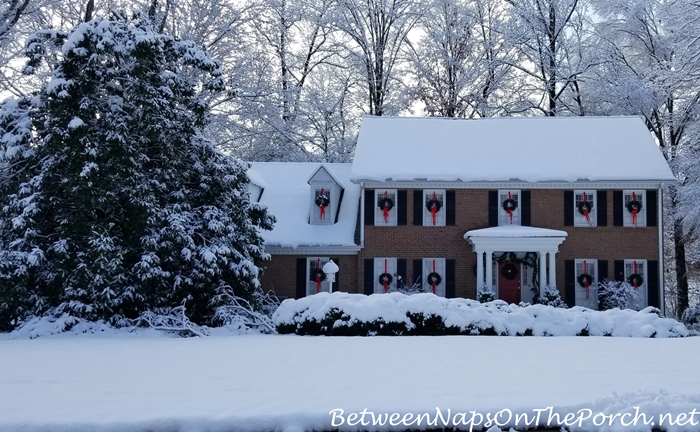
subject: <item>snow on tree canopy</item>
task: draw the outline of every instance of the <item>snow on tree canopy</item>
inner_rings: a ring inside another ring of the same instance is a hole
[[[566,117],[462,119],[393,117],[376,117],[366,116],[362,123],[351,174],[351,181],[458,181],[467,182],[490,181],[514,181],[535,182],[620,181],[637,180],[672,183],[675,179],[662,154],[641,119],[637,117]]]

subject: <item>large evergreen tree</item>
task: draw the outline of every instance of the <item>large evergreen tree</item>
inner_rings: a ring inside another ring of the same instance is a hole
[[[223,88],[218,63],[196,44],[158,33],[148,19],[116,17],[85,22],[68,35],[43,33],[28,41],[30,59],[27,69],[30,73],[44,60],[47,41],[60,42],[59,64],[36,98],[5,103],[0,120],[0,134],[3,138],[3,204],[0,215],[0,328],[9,328],[28,314],[67,312],[80,317],[118,322],[121,318],[134,318],[146,310],[167,309],[185,303],[191,320],[207,324],[214,313],[213,297],[226,292],[251,300],[258,285],[259,267],[265,256],[260,229],[270,229],[274,219],[249,199],[245,190],[247,165],[218,152],[202,133],[207,121],[209,99]]]

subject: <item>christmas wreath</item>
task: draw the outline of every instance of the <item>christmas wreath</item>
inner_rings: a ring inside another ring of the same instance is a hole
[[[316,269],[311,272],[309,280],[310,279],[311,282],[321,282],[325,281],[326,277],[325,271],[324,273],[322,269]]]
[[[628,283],[634,287],[635,289],[640,286],[644,283],[644,279],[643,278],[640,274],[636,273],[634,273],[628,277]]]
[[[591,211],[593,206],[591,202],[587,201],[580,201],[577,205],[578,212],[582,215],[587,216]]]
[[[385,272],[380,275],[378,281],[381,284],[386,287],[386,286],[391,284],[393,280],[393,276],[390,274]]]
[[[392,199],[386,196],[380,198],[378,202],[378,206],[379,208],[388,212],[389,211],[394,207],[394,203]]]
[[[428,274],[427,279],[427,283],[432,286],[438,285],[441,283],[442,279],[440,275],[436,272],[432,272]]]
[[[330,204],[330,200],[325,194],[321,194],[317,196],[315,200],[315,204],[320,207],[326,207]]]
[[[629,212],[633,214],[637,214],[641,210],[643,206],[640,201],[637,200],[633,198],[631,201],[626,204],[626,207]]]
[[[583,273],[577,277],[577,281],[580,286],[584,288],[588,288],[593,282],[593,278],[590,274],[584,273]]]
[[[511,198],[507,198],[509,199],[504,200],[502,204],[502,208],[507,212],[511,212],[517,209],[518,205],[517,201],[516,201]]]
[[[434,207],[436,213],[440,211],[442,207],[442,203],[434,197],[426,203],[426,208],[428,211],[432,211]]]
[[[517,275],[518,275],[518,271],[517,267],[513,264],[511,263],[507,263],[509,264],[505,264],[501,270],[501,275],[507,279],[512,280],[516,279]]]

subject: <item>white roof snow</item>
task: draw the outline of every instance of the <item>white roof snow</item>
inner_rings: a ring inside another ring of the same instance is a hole
[[[349,182],[351,164],[320,163],[253,162],[249,174],[254,171],[254,176],[265,185],[260,201],[278,219],[273,230],[262,233],[266,246],[297,248],[303,246],[340,247],[350,246],[355,247],[354,237],[357,219],[360,194],[360,186]],[[311,205],[309,179],[322,166],[344,187],[344,191],[337,224],[313,225],[309,223]]]
[[[675,179],[659,148],[639,117],[569,117],[458,119],[402,117],[377,117],[365,116],[360,131],[351,176],[353,182],[445,181],[478,182],[507,181],[537,182],[560,181],[566,182],[589,181],[646,181],[671,182]]]
[[[535,227],[514,225],[507,225],[502,226],[471,230],[465,233],[464,238],[475,237],[506,238],[540,237],[567,237],[567,232],[558,230],[548,229]]]

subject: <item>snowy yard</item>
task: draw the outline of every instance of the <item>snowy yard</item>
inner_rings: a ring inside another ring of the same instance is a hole
[[[541,414],[540,424],[547,424],[550,405],[553,413],[598,413],[598,423],[607,419],[599,415],[628,414],[628,425],[635,414],[646,413],[647,420],[658,422],[661,414],[671,414],[664,421],[684,419],[670,430],[699,430],[700,413],[686,419],[677,415],[700,410],[700,378],[696,361],[700,356],[700,338],[655,339],[637,338],[569,337],[370,337],[366,338],[271,336],[254,335],[234,337],[217,336],[189,339],[127,335],[122,337],[65,335],[31,340],[0,340],[0,430],[4,432],[163,431],[279,431],[332,430],[333,422],[343,430],[362,430],[361,426],[348,427],[346,416],[367,410],[365,421],[370,423],[372,414],[435,414],[438,408],[444,416],[464,413],[461,420],[500,411],[503,419],[509,414]],[[426,429],[425,419],[420,426],[365,426],[381,430]],[[615,423],[614,430],[651,430],[651,425],[643,426],[641,419],[634,428]],[[583,423],[586,430],[606,429],[591,426],[591,418]]]

